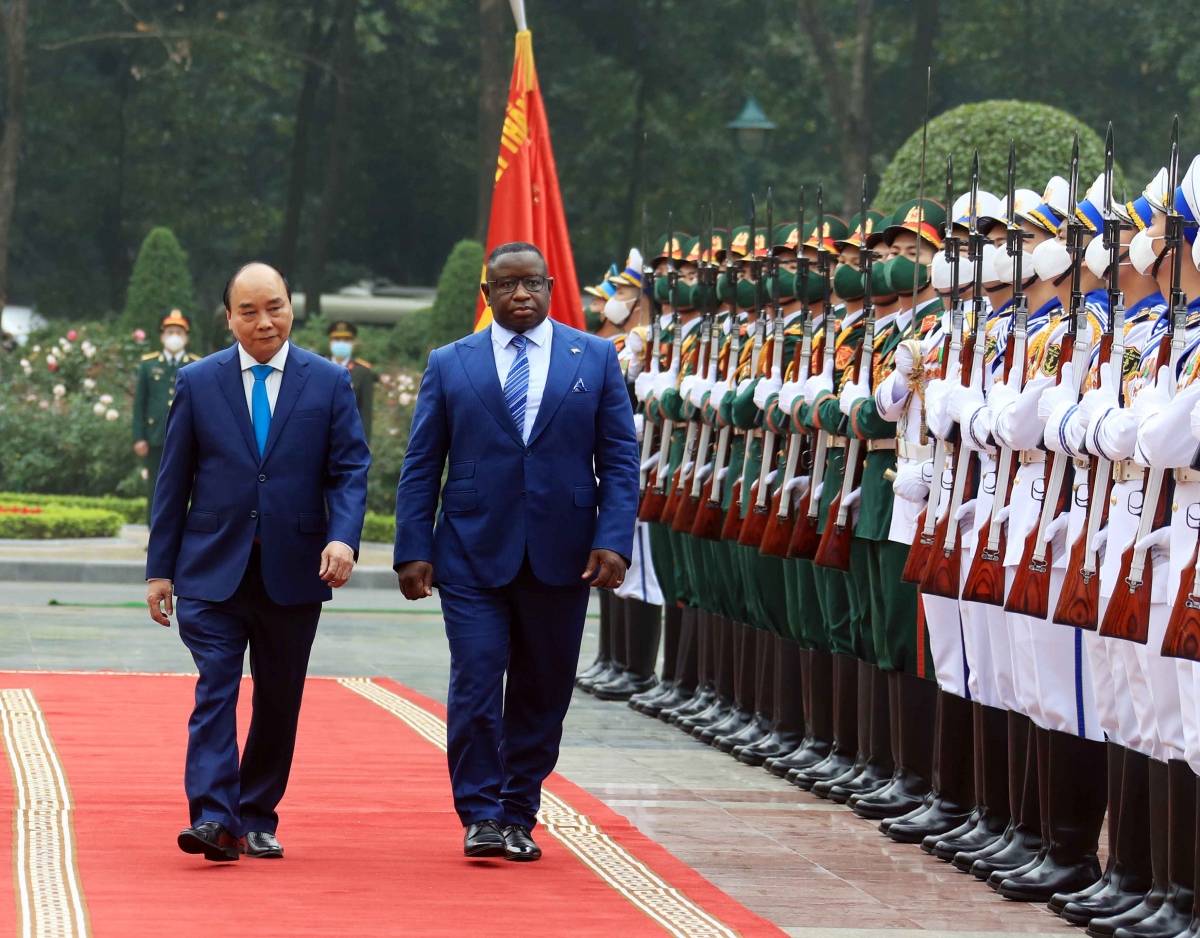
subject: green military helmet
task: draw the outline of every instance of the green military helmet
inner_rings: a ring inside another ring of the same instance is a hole
[[[781,224],[776,227],[772,238],[771,251],[775,255],[782,249],[796,250],[798,245],[797,224],[793,222]]]
[[[875,244],[882,235],[882,230],[890,220],[890,216],[881,211],[874,209],[868,209],[865,230],[863,229],[861,213],[856,214],[850,222],[846,236],[836,241],[838,248],[847,245],[861,247],[865,239],[868,244]]]
[[[749,237],[749,226],[739,226],[734,229],[732,235],[730,242],[730,249],[734,257],[739,259],[745,257],[748,251]]]
[[[885,232],[892,224],[895,212],[879,212],[880,216],[873,224],[869,224],[866,239],[866,247],[874,247],[884,240]],[[869,217],[874,215],[877,210],[871,208],[868,212]]]
[[[652,266],[659,261],[668,257],[667,241],[670,235],[664,234],[651,244],[650,256],[647,260]],[[691,236],[682,232],[675,232],[670,257],[678,262],[685,257],[684,248],[691,239]]]
[[[918,233],[920,237],[937,248],[941,247],[946,221],[946,208],[935,200],[926,198],[922,201],[914,199],[904,203],[897,209],[884,232],[884,240],[890,245],[901,232],[910,231]]]
[[[700,237],[695,237],[688,240],[684,246],[682,261],[689,264],[697,265],[701,262],[703,245]]]
[[[725,229],[717,228],[711,229],[710,248],[710,253],[706,259],[707,263],[714,263],[718,264],[723,261],[728,247],[729,239],[728,234]]]
[[[823,221],[823,228],[820,236],[820,240],[826,251],[837,252],[837,242],[846,239],[849,229],[845,221],[837,216],[826,215]],[[805,247],[819,248],[816,221],[806,233]]]

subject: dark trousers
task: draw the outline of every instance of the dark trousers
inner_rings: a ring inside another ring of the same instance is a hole
[[[533,828],[539,807],[541,784],[557,763],[562,726],[571,698],[589,596],[587,585],[560,587],[545,585],[533,575],[527,557],[515,580],[502,587],[489,589],[442,583],[437,584],[451,655],[447,729],[448,760],[456,810],[464,826],[489,819]]]
[[[252,831],[275,832],[279,820],[275,810],[285,791],[290,771],[308,661],[321,610],[321,603],[281,606],[269,599],[262,581],[259,545],[254,546],[241,584],[229,599],[217,603],[178,597],[177,607],[179,631],[199,670],[194,709],[190,719],[185,781],[192,825],[217,820],[237,836]],[[236,710],[247,646],[253,680],[253,711],[247,740],[239,767]]]

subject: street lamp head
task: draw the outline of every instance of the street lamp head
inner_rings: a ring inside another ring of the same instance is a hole
[[[778,126],[766,116],[754,97],[749,97],[741,112],[736,119],[728,123],[727,127],[735,131],[738,148],[746,156],[757,156],[765,148],[769,133]]]

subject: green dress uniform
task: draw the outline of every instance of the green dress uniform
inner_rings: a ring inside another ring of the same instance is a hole
[[[370,444],[372,426],[373,400],[374,385],[377,379],[369,362],[359,359],[352,359],[345,365],[350,372],[352,386],[361,420],[366,441]]]
[[[147,519],[152,511],[156,484],[165,438],[167,417],[174,398],[178,370],[185,364],[199,360],[199,356],[182,352],[176,356],[169,356],[164,350],[144,355],[139,367],[133,406],[132,432],[134,442],[145,440],[150,448],[146,457],[147,479]]]

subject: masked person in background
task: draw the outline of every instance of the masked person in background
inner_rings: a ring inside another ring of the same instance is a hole
[[[139,369],[134,401],[132,428],[135,454],[146,459],[147,477],[147,519],[152,511],[156,485],[163,449],[167,416],[175,394],[175,379],[179,368],[186,363],[200,360],[198,356],[186,352],[190,331],[190,321],[178,309],[172,309],[161,321],[161,335],[162,350],[144,355]]]
[[[357,328],[354,324],[343,321],[333,322],[328,331],[330,342],[330,360],[347,368],[351,375],[351,381],[363,428],[364,434],[369,446],[371,436],[373,401],[373,389],[376,378],[368,361],[353,357],[357,342]]]

